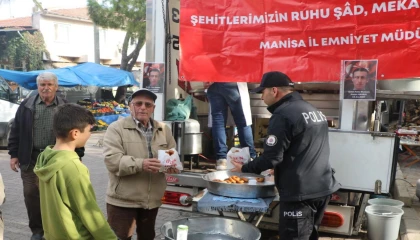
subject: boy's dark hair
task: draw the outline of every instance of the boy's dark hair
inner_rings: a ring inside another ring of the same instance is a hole
[[[95,119],[93,115],[90,111],[83,107],[75,104],[67,103],[56,107],[53,119],[53,130],[57,138],[67,138],[69,133],[73,129],[77,129],[83,133],[87,125],[91,124],[92,125],[96,123]]]

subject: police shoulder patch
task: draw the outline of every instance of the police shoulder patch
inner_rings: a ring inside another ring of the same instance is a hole
[[[268,146],[272,146],[276,145],[277,141],[277,137],[274,135],[269,135],[266,140],[266,145]]]

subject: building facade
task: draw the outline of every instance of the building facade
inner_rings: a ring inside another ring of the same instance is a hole
[[[37,30],[42,33],[49,55],[44,57],[45,60],[51,60],[54,68],[67,66],[85,62],[95,62],[95,48],[94,25],[89,17],[87,7],[80,8],[49,10],[45,9],[34,13],[30,16],[0,20],[0,34],[15,31],[26,31]],[[98,28],[99,36],[99,48],[100,64],[118,67],[121,61],[121,51],[125,35],[125,31],[117,29],[108,29]],[[139,66],[145,59],[145,52],[143,47],[137,60]]]

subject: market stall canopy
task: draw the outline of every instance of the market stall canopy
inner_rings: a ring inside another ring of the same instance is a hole
[[[93,63],[88,62],[76,66],[56,69],[38,70],[36,71],[24,72],[0,69],[0,76],[10,81],[16,82],[21,86],[28,89],[36,89],[36,77],[42,72],[52,72],[56,74],[58,78],[58,82],[59,86],[63,87],[86,86],[109,87],[114,87],[128,85],[139,85],[139,83],[135,80],[134,75],[130,72]]]

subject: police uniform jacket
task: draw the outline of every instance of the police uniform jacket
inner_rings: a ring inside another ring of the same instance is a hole
[[[328,125],[326,117],[318,110],[314,106],[303,100],[298,92],[292,92],[283,97],[280,101],[268,107],[268,109],[272,114],[269,124],[268,131],[268,135],[264,143],[264,152],[261,156],[250,162],[242,167],[242,172],[248,172],[259,173],[267,169],[274,168],[275,181],[280,197],[280,201],[303,201],[308,199],[312,199],[329,195],[338,190],[340,185],[334,178],[332,169],[329,162],[329,157],[330,153],[328,135]]]

